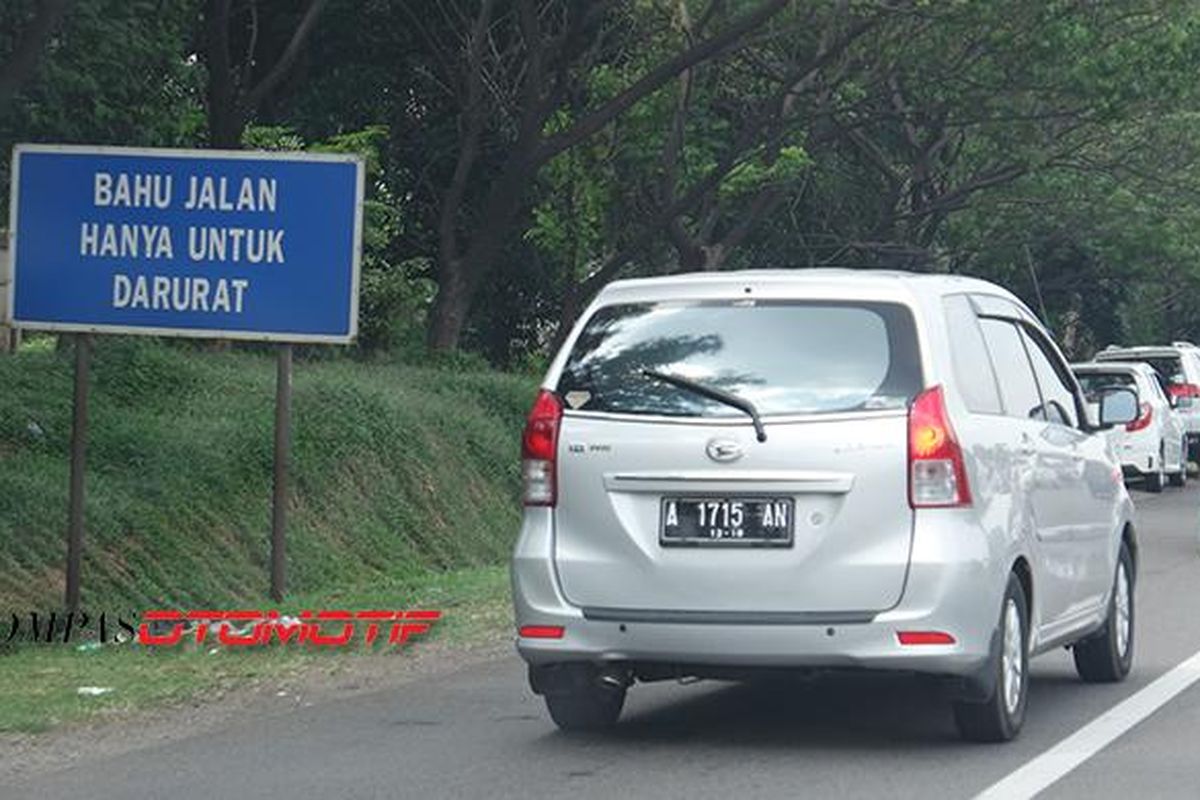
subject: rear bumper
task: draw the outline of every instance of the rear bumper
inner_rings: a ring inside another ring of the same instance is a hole
[[[572,605],[563,596],[554,568],[552,514],[542,508],[527,513],[511,567],[517,625],[560,625],[565,631],[561,639],[517,639],[517,650],[532,666],[574,661],[749,667],[841,667],[906,670],[935,674],[965,676],[976,674],[988,660],[1009,565],[997,567],[1004,557],[991,552],[984,531],[963,526],[970,513],[944,509],[931,514],[918,514],[909,572],[902,598],[894,608],[877,612],[801,612],[794,614],[756,614],[752,611],[701,612],[654,609],[585,609]],[[901,645],[897,636],[900,631],[940,631],[953,635],[955,644]]]
[[[1120,461],[1123,472],[1127,477],[1136,477],[1157,472],[1160,466],[1159,439],[1155,436],[1135,436],[1127,433],[1125,438],[1114,448]]]

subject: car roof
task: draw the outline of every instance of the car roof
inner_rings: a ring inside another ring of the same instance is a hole
[[[1104,361],[1106,362],[1086,362],[1072,363],[1070,366],[1073,371],[1098,372],[1134,372],[1144,374],[1153,373],[1153,367],[1143,362]]]
[[[626,279],[609,283],[600,294],[605,299],[633,299],[640,293],[661,297],[672,290],[683,292],[695,289],[708,289],[724,284],[751,283],[757,288],[777,292],[812,287],[826,289],[836,287],[862,291],[895,291],[899,289],[914,295],[940,295],[962,293],[978,293],[1002,297],[1015,303],[1024,310],[1029,311],[1016,296],[999,286],[981,279],[958,275],[921,273],[903,271],[843,268],[793,268],[789,269],[754,269],[712,272],[697,272],[655,277]]]
[[[1130,346],[1126,347],[1112,346],[1096,353],[1094,358],[1099,359],[1108,355],[1131,354],[1139,356],[1160,357],[1177,357],[1181,355],[1181,351],[1186,348],[1185,346],[1169,345],[1156,345],[1154,346]]]

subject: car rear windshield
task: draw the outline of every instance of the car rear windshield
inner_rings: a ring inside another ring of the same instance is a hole
[[[589,319],[570,354],[557,387],[569,408],[616,413],[724,417],[742,414],[734,408],[646,375],[648,369],[692,381],[751,400],[762,415],[805,414],[905,408],[922,386],[915,322],[909,309],[900,304],[881,302],[741,301],[619,304],[602,307]]]
[[[1077,378],[1086,397],[1089,402],[1099,402],[1099,393],[1106,389],[1116,387],[1137,388],[1134,376],[1124,372],[1089,372],[1076,373]]]
[[[1135,352],[1108,351],[1096,356],[1096,360],[1104,360],[1111,361],[1116,360],[1138,362],[1149,364],[1168,384],[1177,383],[1186,383],[1181,360],[1179,356],[1140,356]]]

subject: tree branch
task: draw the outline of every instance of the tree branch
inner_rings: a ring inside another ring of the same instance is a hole
[[[786,6],[791,0],[765,0],[757,9],[745,15],[722,33],[696,45],[652,70],[616,96],[578,121],[569,129],[542,139],[535,154],[535,163],[545,163],[559,153],[585,140],[632,106],[686,69],[716,56],[732,46],[745,35],[762,25]]]
[[[328,0],[310,0],[308,7],[284,51],[268,73],[259,83],[246,93],[244,104],[245,109],[256,109],[263,100],[286,76],[291,69]]]
[[[461,139],[459,154],[451,180],[441,206],[439,217],[439,230],[440,248],[444,259],[454,260],[458,258],[459,252],[456,224],[460,208],[464,199],[471,170],[478,155],[484,120],[482,105],[483,79],[483,52],[486,35],[491,23],[494,0],[484,0],[478,16],[474,22],[467,47],[467,101],[464,109],[465,125]]]

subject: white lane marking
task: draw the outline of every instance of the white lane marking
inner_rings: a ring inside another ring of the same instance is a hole
[[[1033,797],[1069,773],[1200,679],[1200,651],[1040,755],[1029,761],[976,796],[975,800],[1014,800]]]

